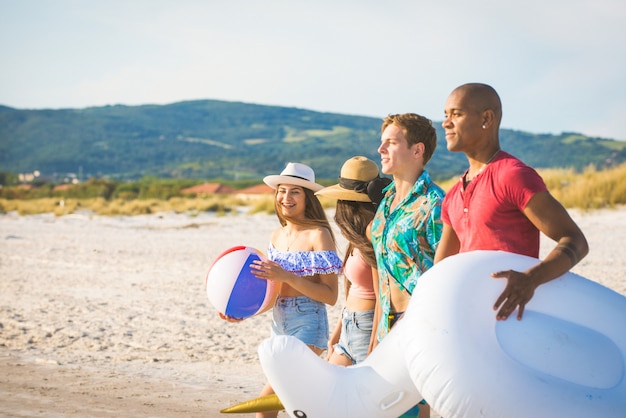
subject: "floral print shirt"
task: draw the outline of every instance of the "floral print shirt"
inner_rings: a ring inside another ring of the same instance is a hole
[[[285,270],[293,273],[299,276],[309,276],[317,274],[323,274],[340,273],[342,268],[342,261],[339,257],[336,251],[329,250],[319,251],[290,251],[288,252],[276,250],[270,243],[268,254],[269,259],[276,262]]]
[[[385,190],[385,196],[379,206],[372,224],[372,240],[376,255],[379,278],[379,299],[381,310],[381,315],[376,337],[380,340],[389,332],[389,316],[391,308],[390,293],[390,285],[396,286],[411,296],[420,275],[433,266],[435,251],[442,234],[441,207],[445,192],[432,181],[426,169],[416,182],[408,196],[391,211],[390,206],[396,194],[395,183],[391,183]]]

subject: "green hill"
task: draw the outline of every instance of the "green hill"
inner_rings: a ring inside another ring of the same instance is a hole
[[[24,110],[0,106],[0,172],[31,173],[37,169],[42,176],[54,180],[64,177],[68,173],[81,173],[83,178],[104,177],[119,179],[135,179],[147,176],[185,178],[215,178],[234,179],[257,178],[280,171],[288,161],[300,161],[311,165],[319,178],[336,179],[342,163],[352,155],[364,155],[376,161],[382,119],[358,116],[316,112],[303,109],[209,100],[181,102],[167,105],[111,106],[78,109],[42,110]],[[587,137],[573,132],[558,135],[538,134],[502,129],[501,140],[503,148],[536,168],[571,167],[579,169],[591,164],[601,168],[626,161],[626,142]],[[434,121],[439,140],[437,151],[428,166],[433,177],[439,179],[449,178],[462,172],[466,166],[465,155],[447,152],[440,122]]]

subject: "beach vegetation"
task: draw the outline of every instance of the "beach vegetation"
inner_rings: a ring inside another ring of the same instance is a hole
[[[567,208],[577,208],[585,210],[609,207],[610,208],[626,204],[626,163],[610,169],[604,170],[598,170],[593,166],[589,166],[579,173],[571,169],[549,169],[539,170],[553,196]]]
[[[248,187],[252,184],[248,181],[227,184],[236,191],[232,193],[184,194],[185,188],[202,183],[198,180],[180,179],[163,179],[148,177],[136,182],[122,182],[104,179],[93,179],[81,184],[55,186],[51,184],[5,186],[0,189],[0,213],[15,212],[21,215],[52,213],[59,216],[85,211],[104,216],[126,216],[150,214],[162,212],[184,213],[194,215],[207,212],[223,215],[245,212],[249,214],[261,213],[274,214],[274,194],[268,193],[242,199],[236,190]],[[559,169],[538,169],[549,190],[565,207],[586,210],[615,207],[626,204],[626,163],[605,169],[598,169],[591,164],[579,172],[573,168]],[[436,181],[447,192],[458,180],[458,176]],[[335,201],[331,199],[321,198],[323,207],[329,209],[334,207]]]
[[[248,213],[252,214],[261,213],[270,214],[274,214],[275,212],[274,199],[274,195],[269,195],[269,196],[258,199],[251,203]]]

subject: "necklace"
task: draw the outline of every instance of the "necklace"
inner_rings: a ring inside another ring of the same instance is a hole
[[[499,147],[492,156],[487,160],[485,164],[481,169],[481,170],[485,168],[496,156],[500,151]]]
[[[286,246],[286,251],[288,252],[296,240],[297,238],[297,233],[287,233],[287,230],[283,226],[283,231],[285,236]]]
[[[469,169],[465,177],[465,183],[468,183],[476,177],[486,168],[489,163],[493,161],[493,160],[500,151],[499,147],[494,153],[484,164],[473,176],[469,177]]]

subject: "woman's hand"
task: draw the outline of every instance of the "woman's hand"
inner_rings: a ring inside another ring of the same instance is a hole
[[[220,318],[229,322],[234,323],[242,322],[245,319],[240,319],[231,317],[219,312],[219,316]]]
[[[277,282],[286,282],[290,280],[292,274],[286,271],[278,264],[272,261],[268,260],[254,260],[250,267],[254,276],[260,279],[271,280]]]

